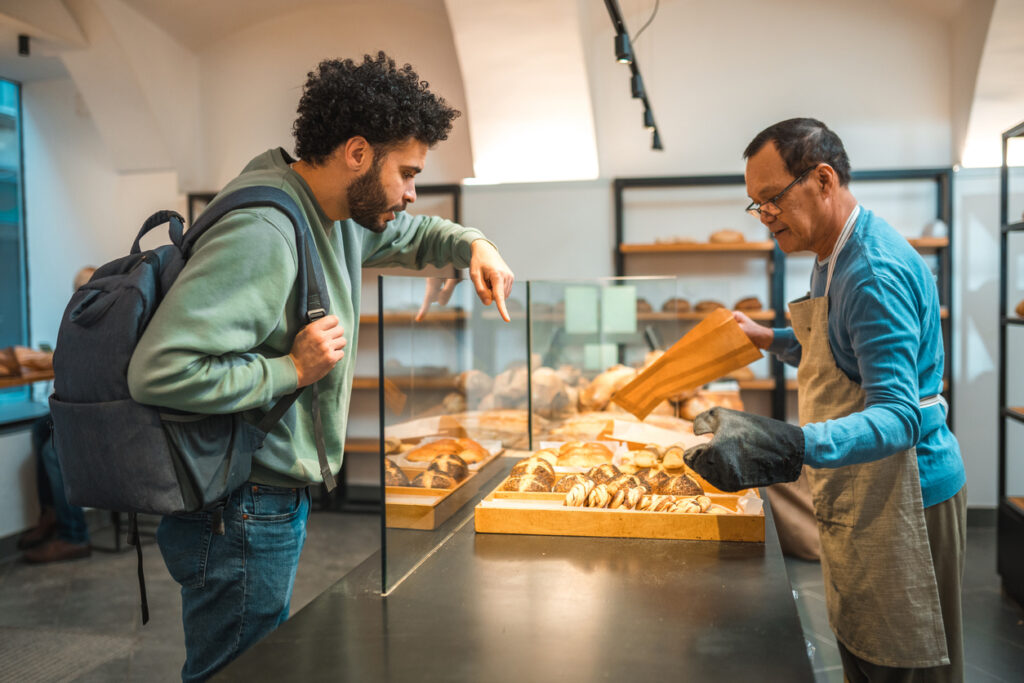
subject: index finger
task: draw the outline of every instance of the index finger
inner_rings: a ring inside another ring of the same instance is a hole
[[[504,288],[500,286],[494,287],[492,285],[492,291],[497,308],[502,318],[506,322],[511,322],[510,317],[507,310],[505,302],[505,295]]]

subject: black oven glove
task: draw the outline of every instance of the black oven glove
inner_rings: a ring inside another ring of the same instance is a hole
[[[723,491],[733,491],[795,480],[799,477],[804,458],[804,436],[801,428],[773,419],[720,407],[715,407],[698,415],[693,423],[695,435],[713,433],[712,441],[689,448],[684,455],[685,463],[713,485]]]

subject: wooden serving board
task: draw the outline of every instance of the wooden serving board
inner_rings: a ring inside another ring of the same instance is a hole
[[[478,469],[470,471],[470,475],[451,489],[427,489],[416,487],[397,487],[389,486],[385,488],[386,518],[386,527],[393,528],[432,530],[437,528],[477,494],[480,489],[500,468],[500,450],[482,461]],[[401,468],[411,480],[425,469],[428,462],[421,468]]]
[[[764,542],[764,510],[757,514],[700,514],[575,507],[564,507],[565,494],[559,493],[525,493],[494,490],[475,507],[475,530],[480,533],[672,539]],[[739,495],[708,490],[707,495],[713,502],[736,512]]]

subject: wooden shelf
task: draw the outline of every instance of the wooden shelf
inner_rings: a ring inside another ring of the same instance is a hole
[[[1024,497],[1020,496],[1008,496],[1006,500],[1008,504],[1015,506],[1020,514],[1024,514]]]
[[[750,252],[773,252],[775,245],[774,241],[766,241],[731,243],[705,243],[689,242],[667,243],[643,243],[623,244],[619,246],[620,253],[696,253],[719,252],[727,253]]]
[[[907,238],[908,242],[917,249],[922,251],[935,250],[948,247],[949,243],[948,237],[919,237],[917,238]]]
[[[54,376],[52,370],[36,371],[22,374],[16,377],[0,377],[0,389],[7,389],[31,384],[37,382],[52,380]]]
[[[416,315],[414,311],[404,312],[385,312],[384,317],[384,324],[446,324],[467,319],[468,315],[465,311],[457,310],[432,310],[425,315],[423,320],[418,323],[414,320]],[[360,318],[360,325],[377,325],[379,316],[376,314],[362,314]]]
[[[442,390],[453,391],[456,387],[456,377],[451,375],[441,376],[423,376],[412,378],[403,376],[389,379],[400,389],[407,390],[411,389],[424,390]],[[379,384],[378,378],[370,376],[358,376],[353,379],[353,390],[376,390]]]
[[[357,453],[378,454],[380,451],[380,443],[378,438],[363,437],[361,438],[346,438],[344,449],[344,453]]]

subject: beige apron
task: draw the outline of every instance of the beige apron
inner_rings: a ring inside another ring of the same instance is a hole
[[[829,621],[838,639],[859,658],[884,666],[906,668],[932,667],[949,663],[937,587],[925,523],[915,448],[876,461],[831,469],[805,468],[809,479],[822,546],[822,564]],[[864,410],[865,392],[837,367],[828,339],[828,291],[836,258],[850,232],[844,231],[830,259],[824,296],[793,301],[790,306],[794,331],[803,349],[798,371],[800,425],[840,418]]]

